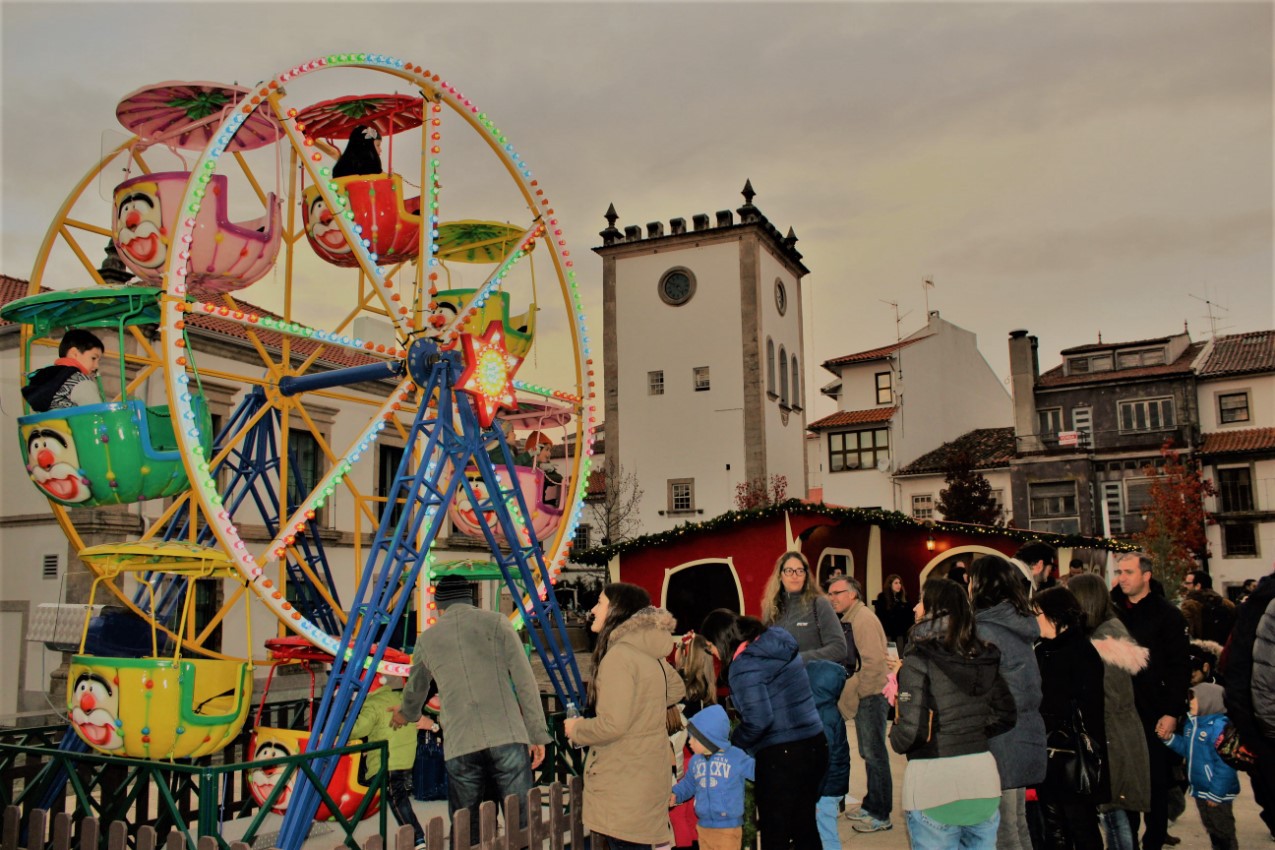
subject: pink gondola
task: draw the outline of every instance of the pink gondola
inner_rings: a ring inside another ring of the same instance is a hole
[[[281,240],[279,204],[273,192],[266,197],[267,213],[251,221],[230,222],[227,206],[227,181],[225,175],[213,174],[204,191],[212,194],[200,206],[190,253],[188,284],[211,293],[229,292],[247,287],[262,277],[273,268]],[[162,272],[171,251],[176,250],[170,241],[176,230],[182,201],[190,176],[189,172],[157,172],[132,178],[115,187],[112,219],[112,234],[119,256],[133,273],[146,282],[157,286],[162,284]]]

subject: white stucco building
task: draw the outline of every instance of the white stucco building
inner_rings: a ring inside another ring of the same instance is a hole
[[[1218,589],[1251,578],[1258,578],[1270,572],[1275,543],[1275,330],[1219,336],[1208,343],[1195,363],[1200,435],[1199,454],[1206,478],[1212,480],[1219,493],[1205,502],[1216,523],[1207,527],[1210,553],[1209,567]]]
[[[784,475],[790,496],[806,494],[804,439],[806,390],[802,383],[803,350],[801,280],[806,273],[792,230],[784,237],[752,203],[753,189],[746,184],[739,210],[694,215],[690,227],[683,218],[654,223],[617,229],[614,206],[608,211],[602,246],[594,249],[603,259],[604,329],[607,455],[638,476],[645,493],[641,512],[643,533],[664,531],[684,521],[708,519],[733,508],[737,484]]]
[[[833,358],[821,364],[837,378],[821,391],[838,402],[839,410],[810,424],[808,429],[821,436],[818,452],[824,502],[853,507],[873,507],[912,511],[893,474],[923,454],[974,429],[1006,427],[1013,423],[1011,398],[978,349],[976,335],[941,318],[937,310],[930,312],[926,326],[896,343]]]

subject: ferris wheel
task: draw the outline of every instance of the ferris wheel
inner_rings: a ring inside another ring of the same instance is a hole
[[[41,245],[27,297],[5,307],[4,318],[22,323],[23,374],[51,358],[57,329],[79,327],[99,330],[119,375],[118,391],[106,385],[102,405],[29,412],[19,420],[24,463],[69,539],[103,588],[151,627],[154,652],[243,665],[213,642],[219,624],[251,593],[295,636],[334,657],[333,673],[316,721],[315,748],[343,741],[345,713],[356,713],[371,674],[408,675],[408,665],[383,660],[389,636],[419,580],[429,625],[434,577],[446,571],[433,552],[445,515],[460,511],[497,566],[561,699],[577,702],[582,690],[551,588],[566,562],[587,490],[596,417],[593,366],[574,263],[551,200],[504,131],[451,83],[421,65],[377,53],[317,56],[249,88],[204,82],[167,82],[145,87],[121,99],[116,113],[132,137],[104,155],[70,192]],[[556,424],[572,448],[557,483],[526,464],[500,426],[502,420]],[[354,597],[341,602],[322,524],[338,506],[354,524]],[[199,623],[190,615],[190,584],[206,577],[229,577],[240,587]],[[361,135],[381,139],[381,169],[335,177],[337,157]],[[100,515],[82,508],[141,505],[125,540],[98,543]],[[156,757],[206,751],[207,741],[159,752],[124,723],[118,737],[128,753]],[[369,483],[383,442],[402,451],[376,496]],[[112,281],[94,261],[89,242],[105,237],[122,264]],[[82,274],[83,288],[52,289],[70,269]]]

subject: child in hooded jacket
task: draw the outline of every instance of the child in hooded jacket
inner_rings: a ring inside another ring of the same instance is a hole
[[[741,749],[730,744],[730,726],[725,710],[719,705],[708,705],[687,722],[691,750],[695,752],[682,779],[674,785],[670,799],[670,807],[694,798],[694,806],[698,822],[698,839],[701,850],[738,850],[741,844],[744,809],[744,781],[754,779],[754,759]]]
[[[828,764],[820,789],[820,798],[815,812],[823,850],[842,850],[837,827],[841,800],[849,793],[849,771],[850,755],[845,721],[838,708],[838,702],[848,676],[842,665],[829,661],[811,661],[805,665],[817,711],[821,719],[828,746]]]
[[[425,843],[424,831],[415,813],[412,803],[412,779],[417,747],[417,724],[409,724],[397,729],[392,728],[391,719],[402,700],[402,691],[383,685],[367,697],[350,734],[350,738],[364,738],[369,742],[386,741],[388,756],[386,792],[390,810],[398,824],[412,827],[417,850],[423,850]],[[380,754],[374,750],[364,754],[367,775],[373,775],[380,770]]]
[[[1189,715],[1180,735],[1172,733],[1163,743],[1186,760],[1191,796],[1195,798],[1202,823],[1210,839],[1213,850],[1238,850],[1235,821],[1232,803],[1240,788],[1236,770],[1225,763],[1217,753],[1215,745],[1227,722],[1222,686],[1202,682],[1191,689]]]

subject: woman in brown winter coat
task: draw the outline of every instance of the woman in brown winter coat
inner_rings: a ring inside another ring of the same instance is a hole
[[[681,676],[663,660],[673,650],[675,618],[664,609],[650,607],[650,596],[640,587],[623,583],[607,584],[594,611],[594,630],[599,634],[588,700],[595,716],[565,720],[565,732],[573,742],[590,747],[584,774],[583,824],[593,833],[594,848],[643,847],[668,843],[672,838],[668,813],[672,758],[666,722],[666,707],[678,702],[685,693]]]
[[[1099,807],[1109,850],[1135,850],[1133,829],[1126,812],[1147,812],[1150,804],[1149,761],[1146,741],[1134,704],[1132,677],[1147,666],[1149,651],[1134,641],[1114,610],[1109,591],[1100,577],[1091,573],[1072,577],[1067,586],[1085,611],[1089,638],[1104,663],[1104,708],[1111,791],[1110,802]]]

